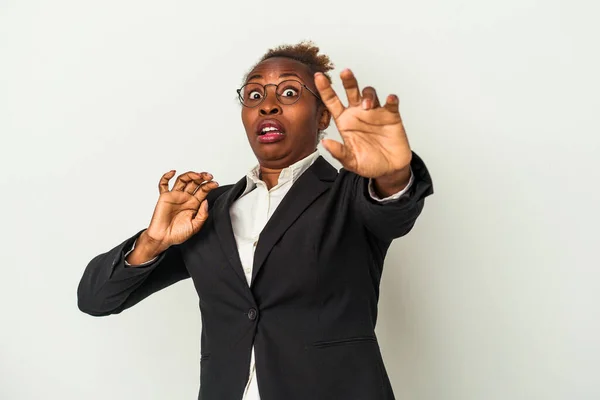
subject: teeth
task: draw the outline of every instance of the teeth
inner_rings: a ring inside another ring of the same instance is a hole
[[[266,127],[261,130],[261,133],[273,132],[274,131],[278,133],[278,134],[282,134],[282,132],[280,132],[278,128],[272,127]]]

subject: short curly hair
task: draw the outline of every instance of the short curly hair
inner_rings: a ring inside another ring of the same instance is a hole
[[[244,76],[243,82],[246,81],[251,71],[260,63],[270,58],[281,57],[292,59],[301,62],[309,68],[310,73],[314,75],[317,72],[321,72],[332,83],[331,76],[327,73],[335,68],[328,55],[323,54],[319,54],[320,48],[313,42],[309,40],[305,40],[293,45],[281,45],[274,48],[270,49],[261,57],[257,63],[252,66]],[[317,138],[319,141],[325,137],[326,131],[319,130]]]
[[[271,58],[280,57],[289,58],[300,62],[306,65],[311,73],[312,74],[319,72],[323,73],[331,83],[331,78],[328,73],[330,71],[334,69],[334,65],[326,54],[318,54],[320,50],[313,41],[305,40],[293,45],[281,45],[274,48],[270,49],[261,57],[257,63],[253,65],[243,78],[246,80],[249,74],[257,65],[266,60]]]

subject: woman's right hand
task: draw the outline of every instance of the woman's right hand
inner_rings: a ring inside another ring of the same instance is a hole
[[[164,174],[161,178],[158,186],[160,194],[149,226],[138,239],[134,251],[128,256],[128,262],[133,265],[142,263],[155,257],[173,245],[183,243],[199,231],[208,217],[208,203],[206,199],[209,192],[218,187],[218,183],[212,180],[213,176],[207,172],[198,173],[190,171],[180,175],[176,180],[173,189],[169,190],[169,182],[175,174],[174,169]]]

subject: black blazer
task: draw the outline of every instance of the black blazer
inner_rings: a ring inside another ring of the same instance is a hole
[[[200,232],[181,245],[171,247],[149,267],[125,268],[123,254],[141,232],[109,251],[94,258],[86,268],[78,288],[78,305],[82,311],[95,316],[114,314],[132,306],[154,292],[191,276],[198,294],[202,320],[200,400],[241,400],[248,377],[251,349],[254,344],[260,400],[391,400],[394,396],[383,363],[375,333],[379,287],[385,254],[392,240],[409,232],[423,207],[425,197],[433,193],[430,176],[422,160],[415,153],[411,164],[415,180],[407,196],[393,203],[379,204],[370,199],[367,189],[368,180],[343,169],[339,172],[321,157],[295,182],[261,233],[255,253],[251,286],[247,284],[237,250],[228,209],[246,187],[245,177],[235,184],[214,189],[208,196],[210,215]]]

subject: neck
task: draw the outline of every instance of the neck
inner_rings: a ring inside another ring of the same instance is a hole
[[[307,157],[317,149],[315,149],[310,152],[306,154],[301,155],[300,158],[290,162],[287,162],[285,166],[275,165],[269,165],[272,163],[266,162],[259,162],[260,174],[260,178],[267,186],[269,190],[273,187],[277,185],[280,174],[283,169],[286,168]]]
[[[265,167],[261,165],[260,168],[260,178],[266,185],[268,190],[277,185],[280,174],[283,168],[271,168]]]

